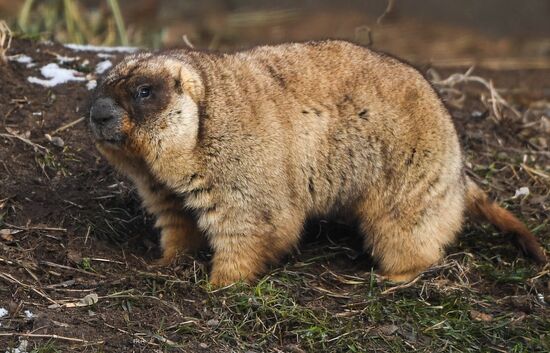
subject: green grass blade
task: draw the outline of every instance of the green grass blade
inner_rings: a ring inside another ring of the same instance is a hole
[[[34,0],[26,0],[19,14],[18,19],[18,24],[22,31],[26,32],[28,28],[27,27],[29,17],[32,6],[33,6]]]
[[[128,45],[128,39],[127,34],[125,29],[125,25],[122,17],[119,5],[117,0],[108,0],[109,5],[113,13],[118,33],[119,33],[120,40],[122,45]]]

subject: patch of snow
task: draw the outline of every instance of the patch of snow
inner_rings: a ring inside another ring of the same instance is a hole
[[[9,311],[4,308],[0,307],[0,318],[2,318],[8,315]]]
[[[28,64],[32,63],[33,59],[30,57],[26,55],[22,54],[15,54],[17,55],[8,56],[8,60],[17,62],[23,64]]]
[[[34,63],[29,63],[25,66],[28,68],[32,68],[36,66],[36,64]]]
[[[72,81],[85,81],[85,77],[79,77],[80,73],[74,70],[62,68],[55,63],[51,63],[41,68],[41,73],[47,80],[42,79],[34,77],[28,77],[29,82],[41,85],[45,87],[54,87],[54,86]]]
[[[80,57],[70,57],[59,55],[57,55],[56,59],[60,64],[69,63],[76,61],[80,59]]]
[[[112,54],[103,53],[99,53],[96,55],[100,58],[107,59],[114,57],[114,55]]]
[[[81,51],[104,52],[115,52],[124,53],[122,52],[131,53],[136,51],[140,49],[135,47],[114,46],[116,47],[98,46],[91,45],[69,44],[65,44],[65,47],[69,48],[76,51]]]
[[[28,320],[29,319],[30,319],[34,317],[34,314],[29,310],[25,310],[24,313]]]
[[[112,62],[109,60],[105,60],[100,62],[96,65],[96,66],[95,70],[96,74],[100,75],[102,74],[110,68],[112,67]]]
[[[97,84],[97,81],[95,80],[91,80],[87,82],[86,86],[88,90],[92,90],[96,88]]]

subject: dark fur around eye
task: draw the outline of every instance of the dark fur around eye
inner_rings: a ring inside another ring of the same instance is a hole
[[[147,98],[151,96],[152,90],[151,86],[147,85],[142,85],[138,87],[136,91],[136,98],[141,99]]]

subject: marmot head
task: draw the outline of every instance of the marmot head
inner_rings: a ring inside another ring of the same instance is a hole
[[[195,145],[198,132],[198,106],[204,93],[203,86],[199,72],[185,61],[185,56],[156,55],[144,53],[130,56],[114,67],[99,84],[93,95],[89,119],[91,129],[100,150],[108,150],[112,153],[137,155],[146,159],[154,159],[167,148],[173,148],[175,144],[180,149],[191,148]]]

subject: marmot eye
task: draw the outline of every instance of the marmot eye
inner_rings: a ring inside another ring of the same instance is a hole
[[[146,85],[144,85],[137,88],[137,97],[140,98],[146,98],[150,96],[151,94],[151,87]]]

